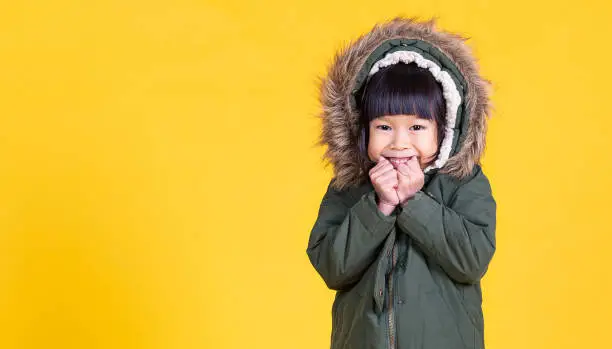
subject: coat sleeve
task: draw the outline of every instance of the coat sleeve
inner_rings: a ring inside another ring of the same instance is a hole
[[[307,254],[311,263],[330,289],[337,290],[347,289],[359,281],[367,268],[376,258],[386,238],[394,226],[396,221],[394,213],[386,217],[377,207],[373,190],[363,194],[355,204],[348,208],[342,199],[342,193],[332,189],[331,181],[319,207],[317,219],[311,231],[307,249]]]
[[[478,283],[484,275],[493,256],[495,249],[496,203],[492,195],[490,183],[479,167],[475,175],[467,182],[458,188],[455,196],[450,202],[448,207],[436,201],[433,197],[421,192],[401,206],[397,219],[399,230],[409,235],[425,254],[439,265],[451,278],[460,283],[473,284]]]

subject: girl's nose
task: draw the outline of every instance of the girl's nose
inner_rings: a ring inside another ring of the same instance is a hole
[[[400,150],[407,149],[411,147],[411,141],[409,136],[400,133],[395,136],[391,144],[391,148],[398,150]]]

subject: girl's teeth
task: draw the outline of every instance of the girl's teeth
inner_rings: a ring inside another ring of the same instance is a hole
[[[407,164],[409,160],[410,159],[404,158],[399,159],[395,158],[390,158],[389,161],[393,164],[397,166],[397,165],[402,164]]]

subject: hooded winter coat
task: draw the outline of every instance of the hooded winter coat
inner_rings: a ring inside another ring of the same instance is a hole
[[[434,19],[422,22],[415,19],[398,17],[387,22],[375,25],[372,30],[356,39],[336,55],[327,74],[321,81],[322,131],[319,144],[327,146],[324,157],[333,165],[334,173],[322,200],[308,243],[307,254],[313,266],[329,288],[337,291],[332,308],[331,349],[443,349],[484,348],[484,327],[480,281],[487,270],[495,250],[496,205],[489,182],[480,165],[485,139],[487,120],[491,106],[489,98],[490,82],[479,75],[477,64],[462,36],[437,29]],[[367,173],[360,165],[362,156],[358,148],[359,119],[355,95],[366,80],[380,68],[399,61],[406,63],[414,62],[430,71],[442,87],[447,109],[447,125],[437,125],[445,128],[438,158],[425,171],[425,183],[422,190],[387,216],[378,210],[375,192]]]

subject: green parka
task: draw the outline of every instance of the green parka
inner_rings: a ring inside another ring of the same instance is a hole
[[[479,163],[484,147],[487,116],[490,110],[489,93],[490,82],[479,76],[476,62],[461,36],[436,29],[434,20],[423,22],[406,18],[396,18],[388,22],[380,24],[338,53],[326,77],[322,79],[321,94],[323,130],[319,143],[327,146],[325,156],[334,167],[334,175],[323,198],[308,242],[307,253],[312,264],[329,288],[337,291],[332,309],[331,349],[443,349],[484,348],[484,328],[480,281],[487,269],[495,250],[496,205],[489,182]],[[358,115],[355,106],[355,94],[382,59],[416,63],[429,69],[442,86],[447,103],[447,125],[439,156],[434,165],[425,170],[425,185],[416,195],[387,217],[377,209],[375,192],[366,172],[361,168],[357,143]]]

